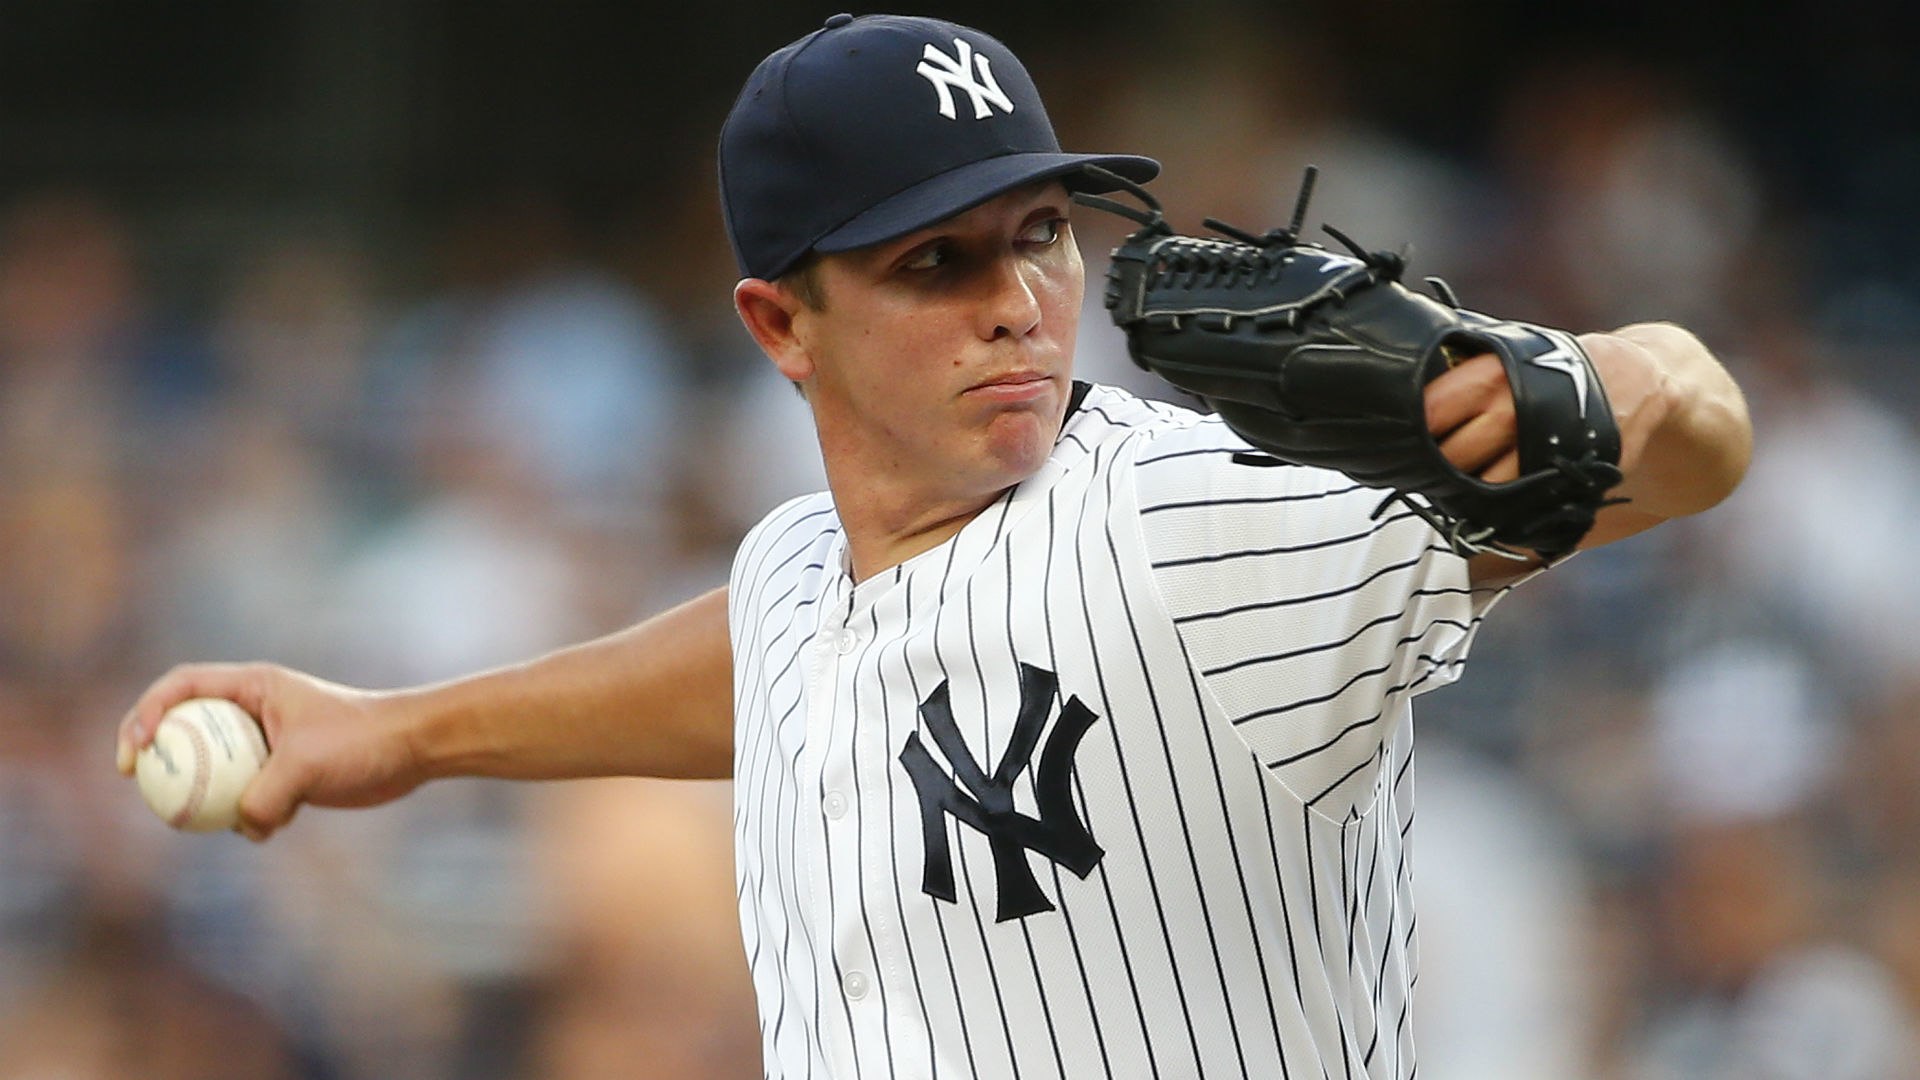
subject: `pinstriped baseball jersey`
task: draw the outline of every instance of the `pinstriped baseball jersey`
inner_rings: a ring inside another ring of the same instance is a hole
[[[1379,507],[1382,495],[1325,470],[1235,462],[1244,445],[1216,420],[1105,388],[1080,388],[1049,462],[938,547],[856,585],[833,503],[823,494],[786,503],[750,532],[735,558],[730,605],[736,687],[735,816],[738,896],[770,1077],[1412,1077],[1409,1000],[1417,966],[1411,891],[1412,760],[1410,697],[1456,677],[1479,619],[1499,594],[1471,592],[1465,566],[1419,518]]]

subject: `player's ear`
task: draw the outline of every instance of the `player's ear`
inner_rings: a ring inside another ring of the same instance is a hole
[[[734,302],[742,323],[783,376],[796,383],[802,383],[812,374],[813,366],[799,324],[808,311],[803,301],[791,291],[775,283],[756,278],[746,278],[737,283],[734,290]]]

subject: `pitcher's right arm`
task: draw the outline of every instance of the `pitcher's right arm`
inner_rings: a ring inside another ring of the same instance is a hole
[[[732,715],[731,649],[727,624],[727,592],[723,587],[615,633],[518,664],[436,684],[388,691],[357,690],[268,663],[181,665],[146,689],[120,725],[115,753],[119,769],[130,774],[135,753],[148,743],[165,710],[181,701],[200,696],[231,699],[260,720],[272,751],[268,763],[242,797],[240,832],[261,841],[289,822],[300,806],[365,807],[396,799],[429,780],[449,776],[550,779],[621,775],[717,779],[731,775]]]

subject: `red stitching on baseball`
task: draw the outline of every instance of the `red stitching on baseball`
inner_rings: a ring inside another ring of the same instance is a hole
[[[185,828],[198,813],[205,800],[212,770],[210,749],[201,730],[182,715],[180,724],[193,750],[194,766],[187,798],[182,807],[169,821],[174,828]]]

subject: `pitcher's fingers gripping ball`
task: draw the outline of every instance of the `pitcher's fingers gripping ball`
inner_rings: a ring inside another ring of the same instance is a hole
[[[153,812],[174,828],[195,831],[221,831],[237,826],[240,796],[265,763],[269,752],[263,733],[253,717],[233,702],[215,698],[194,698],[176,705],[163,716],[151,743],[136,756],[135,777],[140,792]]]

